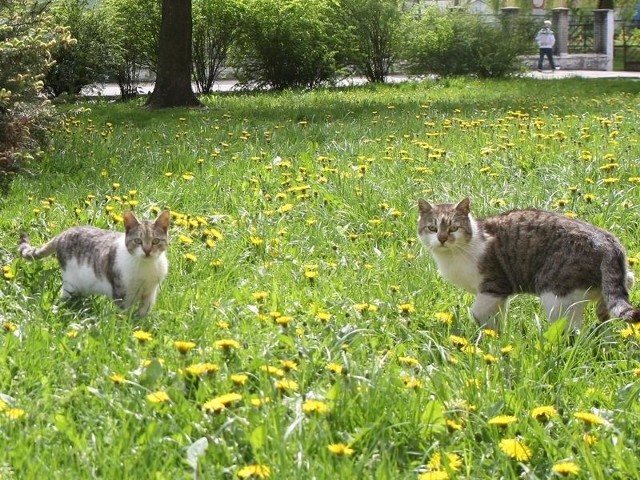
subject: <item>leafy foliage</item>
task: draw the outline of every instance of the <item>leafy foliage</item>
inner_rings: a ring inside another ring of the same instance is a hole
[[[402,10],[398,0],[341,0],[334,8],[334,12],[342,28],[341,33],[343,39],[341,45],[342,52],[347,58],[350,64],[354,66],[357,73],[362,75],[372,82],[383,82],[388,75],[394,60],[398,57],[401,32]]]
[[[43,13],[48,5],[26,0],[18,1],[0,1],[0,80],[0,171],[4,174],[18,165],[20,159],[31,159],[31,153],[47,143],[48,139],[47,127],[53,118],[53,112],[45,98],[41,95],[44,85],[43,80],[47,71],[54,63],[50,52],[55,48],[61,48],[75,44],[68,30],[63,27],[56,26],[50,18]]]
[[[52,52],[55,63],[48,72],[45,79],[45,87],[48,93],[56,96],[63,93],[78,94],[83,86],[96,82],[106,80],[115,63],[113,56],[116,47],[111,44],[113,37],[107,27],[108,25],[102,11],[89,6],[87,0],[64,0],[52,4],[52,14],[56,23],[60,25],[66,25],[77,42],[72,46],[63,46],[57,45]]]
[[[330,20],[330,3],[326,0],[247,0],[248,16],[245,30],[240,43],[234,54],[234,64],[238,70],[238,77],[245,85],[266,86],[279,90],[298,87],[313,87],[324,82],[329,82],[334,79],[337,69],[335,60],[336,42],[333,32],[335,27]]]
[[[481,77],[502,77],[518,71],[522,67],[518,57],[529,50],[533,36],[532,27],[529,23],[515,22],[511,25],[500,23],[488,23],[480,17],[466,12],[443,12],[437,9],[428,9],[421,18],[408,24],[405,38],[411,38],[406,44],[405,53],[411,73],[434,73],[442,76],[463,75],[477,75]]]
[[[110,46],[114,61],[114,75],[120,88],[122,97],[127,98],[137,95],[137,83],[141,73],[145,68],[154,73],[157,65],[157,57],[160,22],[160,0],[105,0],[103,5],[105,22],[111,39]]]
[[[214,83],[219,76],[229,54],[229,50],[234,43],[239,33],[245,14],[245,6],[243,0],[194,0],[193,7],[193,53],[194,77],[199,90],[204,93],[210,92]]]

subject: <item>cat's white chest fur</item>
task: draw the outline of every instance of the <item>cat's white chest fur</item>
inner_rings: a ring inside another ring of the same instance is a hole
[[[447,250],[440,251],[432,249],[431,253],[437,265],[440,275],[446,280],[458,287],[473,293],[477,293],[480,284],[482,280],[478,267],[477,256],[464,253],[459,251]],[[483,252],[480,248],[478,254]]]
[[[464,243],[460,234],[454,233],[455,241],[450,244],[448,242],[442,245],[434,233],[425,233],[420,236],[421,241],[428,247],[437,265],[440,275],[446,280],[456,286],[472,293],[477,293],[483,279],[479,270],[479,262],[483,255],[487,245],[487,241],[479,232],[475,222],[472,218],[470,222],[472,233],[470,241]]]
[[[168,263],[165,252],[160,253],[154,257],[146,257],[142,255],[133,255],[128,252],[123,242],[118,248],[116,259],[117,268],[121,273],[122,278],[127,293],[139,298],[139,297],[147,295],[157,288],[167,275],[168,269]]]

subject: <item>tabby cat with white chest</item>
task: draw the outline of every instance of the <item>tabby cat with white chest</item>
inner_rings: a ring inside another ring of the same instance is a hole
[[[132,212],[125,212],[123,216],[125,233],[116,232],[89,226],[73,227],[59,234],[41,247],[32,247],[26,234],[20,234],[19,251],[23,258],[30,260],[38,259],[55,254],[62,270],[62,298],[95,294],[107,295],[124,310],[139,304],[137,312],[140,317],[146,315],[155,303],[159,285],[167,275],[168,265],[166,254],[168,243],[168,228],[170,220],[170,211],[164,210],[155,221],[139,221]]]
[[[477,295],[470,311],[481,326],[496,328],[496,317],[503,312],[509,297],[520,292],[538,295],[550,322],[566,316],[569,328],[579,329],[582,323],[585,306],[590,301],[597,301],[597,316],[603,321],[612,318],[620,318],[630,322],[640,322],[640,310],[630,305],[629,291],[633,283],[633,274],[628,270],[625,250],[614,235],[588,223],[559,214],[534,209],[516,210],[477,220],[470,213],[470,200],[465,199],[456,204],[431,204],[422,199],[418,201],[419,211],[418,234],[421,241],[430,251],[442,276],[451,283]]]

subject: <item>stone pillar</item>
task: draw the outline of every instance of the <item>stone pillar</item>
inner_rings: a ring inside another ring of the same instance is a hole
[[[614,11],[609,9],[598,9],[594,11],[594,45],[595,53],[606,54],[607,58],[605,70],[609,71],[613,70],[614,40]]]
[[[569,9],[564,7],[559,7],[552,10],[552,28],[555,34],[556,40],[554,49],[554,53],[559,56],[568,54],[569,23]]]

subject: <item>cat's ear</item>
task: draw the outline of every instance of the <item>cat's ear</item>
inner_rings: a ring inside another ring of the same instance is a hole
[[[170,215],[170,210],[164,210],[158,217],[153,224],[165,232],[168,230],[169,225],[171,216]]]
[[[123,218],[125,229],[126,233],[127,232],[136,227],[141,224],[140,223],[132,211],[127,211],[123,213]]]
[[[468,215],[470,212],[470,198],[466,198],[461,201],[455,206],[455,210],[459,213],[463,214],[464,215]]]
[[[424,215],[429,214],[433,209],[432,205],[427,202],[427,201],[423,199],[419,199],[418,202],[419,212]]]

